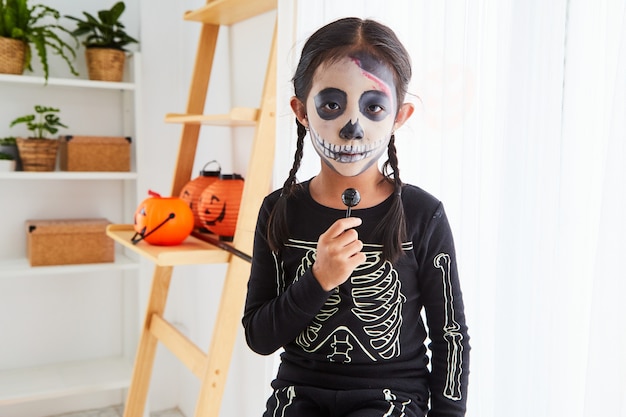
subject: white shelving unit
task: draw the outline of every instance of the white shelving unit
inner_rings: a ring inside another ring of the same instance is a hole
[[[127,388],[131,369],[128,359],[121,356],[102,358],[91,360],[70,362],[4,371],[0,373],[0,405],[10,405],[28,401],[48,399],[97,391],[102,391]]]
[[[82,274],[94,272],[117,271],[129,271],[138,269],[138,265],[137,261],[132,259],[122,252],[117,252],[115,258],[115,262],[111,263],[88,264],[74,265],[45,266],[33,268],[29,264],[26,258],[7,260],[0,261],[0,279],[5,279],[16,278],[22,276],[43,276],[69,274]]]
[[[0,317],[0,332],[3,336],[0,345],[0,416],[24,403],[70,396],[119,390],[120,403],[129,385],[139,329],[138,293],[139,257],[116,244],[115,262],[110,263],[31,267],[26,257],[26,236],[24,224],[26,219],[104,217],[115,223],[132,223],[132,215],[139,202],[136,189],[137,173],[137,142],[141,136],[137,128],[139,80],[141,55],[135,52],[128,60],[125,82],[104,82],[73,78],[50,78],[46,86],[42,77],[0,74],[0,114],[0,137],[15,135],[8,126],[12,119],[25,113],[7,115],[6,110],[15,104],[32,109],[32,103],[62,108],[60,116],[64,124],[81,126],[81,131],[66,130],[61,134],[90,134],[108,136],[128,136],[132,137],[131,172],[16,172],[0,173],[0,228],[4,229],[0,247]],[[90,322],[103,328],[104,334],[97,334],[101,329],[89,329]],[[31,293],[33,306],[23,305]],[[94,338],[93,342],[75,339],[84,335],[85,339]],[[94,132],[87,131],[93,120]],[[32,326],[34,334],[23,329]],[[114,300],[102,300],[111,295]]]
[[[82,88],[108,89],[115,90],[126,90],[130,91],[135,90],[135,82],[115,82],[101,81],[95,82],[87,79],[71,78],[49,78],[47,84],[49,86],[75,87]],[[42,77],[25,75],[20,75],[0,74],[0,82],[6,82],[16,84],[45,85],[45,81]],[[137,54],[135,54],[131,57],[136,61]]]
[[[44,180],[111,180],[137,180],[137,172],[63,172],[59,171],[51,172],[31,172],[15,171],[13,172],[0,172],[0,180],[35,180],[39,181]]]

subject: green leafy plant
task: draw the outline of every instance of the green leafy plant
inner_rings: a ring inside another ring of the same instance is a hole
[[[5,138],[0,138],[0,146],[4,145],[5,146],[12,146],[16,145],[16,138],[14,137],[7,137]]]
[[[6,137],[4,138],[0,138],[0,153],[9,156],[9,157],[0,158],[1,159],[11,160],[15,160],[18,168],[21,169],[21,161],[20,161],[16,138],[14,137]]]
[[[29,131],[33,132],[32,138],[46,138],[48,134],[53,135],[57,133],[60,127],[67,128],[67,126],[63,124],[57,114],[60,110],[55,108],[38,105],[34,105],[36,114],[31,114],[19,117],[11,122],[10,127],[21,123],[25,123]]]
[[[125,47],[129,44],[134,43],[138,43],[138,41],[126,33],[124,24],[119,20],[125,9],[125,3],[121,1],[114,4],[111,9],[97,11],[98,18],[87,12],[82,12],[86,19],[82,19],[71,16],[64,16],[77,22],[77,28],[71,33],[77,37],[86,36],[83,44],[88,48],[96,47],[116,49],[126,51]]]
[[[28,0],[0,0],[0,37],[5,37],[20,40],[27,44],[24,67],[32,72],[32,45],[35,48],[42,64],[44,76],[46,83],[49,75],[48,52],[59,55],[67,64],[73,75],[79,75],[73,65],[76,55],[74,48],[79,46],[78,41],[71,31],[59,24],[60,12],[53,8],[39,4],[29,7]],[[64,32],[75,42],[74,47],[61,37]]]

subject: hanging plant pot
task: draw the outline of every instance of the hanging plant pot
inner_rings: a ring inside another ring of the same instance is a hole
[[[0,37],[0,73],[9,74],[23,74],[24,68],[26,45],[24,41],[4,37]]]
[[[53,139],[31,138],[17,138],[16,141],[22,165],[23,171],[54,171],[56,166],[58,145],[58,141]]]
[[[210,185],[202,192],[199,202],[199,210],[202,223],[202,228],[211,232],[217,235],[224,240],[230,240],[234,237],[244,184],[244,179],[238,174],[220,175],[219,180]]]
[[[86,49],[86,60],[88,68],[89,79],[92,80],[117,82],[122,81],[126,56],[126,52],[122,50],[109,48],[90,47]]]
[[[204,166],[197,177],[185,184],[178,196],[186,202],[187,202],[193,213],[194,217],[194,226],[197,228],[203,228],[202,219],[200,218],[199,203],[200,197],[202,193],[209,185],[218,180],[221,172],[221,167],[217,161],[213,160],[204,165]],[[214,171],[207,170],[206,167],[213,163],[217,164],[218,170]]]

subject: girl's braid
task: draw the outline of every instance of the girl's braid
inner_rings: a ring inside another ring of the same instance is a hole
[[[383,173],[389,182],[393,181],[394,187],[394,193],[392,205],[374,231],[374,235],[380,236],[385,243],[383,247],[383,254],[384,258],[393,262],[399,258],[403,253],[402,244],[405,241],[407,233],[406,228],[406,220],[401,197],[402,186],[402,182],[400,178],[397,155],[397,150],[395,146],[395,135],[392,133],[388,146],[388,159],[383,165]]]
[[[306,128],[296,118],[297,132],[297,145],[296,150],[292,167],[290,170],[289,175],[285,182],[283,186],[282,193],[282,197],[289,197],[294,191],[295,186],[297,182],[296,175],[300,167],[303,155],[304,139],[306,135]]]
[[[284,183],[280,197],[275,204],[271,212],[268,220],[267,239],[271,250],[278,253],[283,247],[289,236],[289,232],[287,220],[287,199],[295,192],[297,185],[296,174],[300,166],[303,155],[304,139],[307,132],[305,127],[296,118],[297,130],[297,147],[294,158],[294,161],[288,177]]]

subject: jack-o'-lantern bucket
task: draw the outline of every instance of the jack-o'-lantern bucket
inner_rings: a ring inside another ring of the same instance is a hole
[[[238,174],[233,174],[225,175],[221,174],[219,179],[204,189],[199,200],[199,214],[202,224],[202,228],[217,235],[224,240],[232,240],[236,227],[244,184],[244,180],[242,176]]]
[[[148,244],[156,245],[169,246],[181,244],[192,232],[194,223],[193,214],[191,210],[185,201],[177,197],[162,197],[157,193],[150,190],[149,193],[150,197],[144,200],[138,207],[135,212],[134,219],[134,229],[136,233],[131,240],[134,245],[144,239]]]
[[[199,200],[204,189],[220,178],[221,168],[220,164],[215,159],[205,164],[198,176],[187,183],[185,185],[181,190],[179,197],[180,198],[187,202],[193,213],[194,219],[194,227],[199,228],[203,228],[202,221],[200,218],[199,207]],[[207,167],[212,164],[216,164],[218,169],[219,170],[213,171],[207,170]]]

